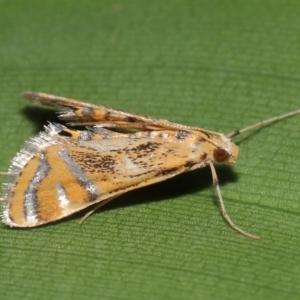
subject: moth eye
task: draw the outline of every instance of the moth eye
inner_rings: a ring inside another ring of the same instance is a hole
[[[221,148],[217,149],[216,148],[213,152],[213,156],[215,160],[215,161],[219,162],[223,162],[227,161],[230,155],[229,154],[227,151]]]

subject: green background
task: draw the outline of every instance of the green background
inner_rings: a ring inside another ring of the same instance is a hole
[[[227,0],[176,1],[138,0],[121,1],[61,0],[46,1],[2,0],[0,4],[0,152],[0,170],[6,170],[15,154],[29,137],[37,134],[48,120],[57,121],[54,111],[35,107],[18,96],[21,91],[31,90],[56,94],[168,119],[172,121],[227,133],[234,129],[249,125],[262,119],[300,108],[300,1],[261,0],[257,1]],[[83,212],[64,220],[41,228],[20,230],[0,226],[0,283],[1,299],[247,299],[300,299],[300,185],[300,141],[299,137],[300,115],[235,138],[242,150],[236,166],[217,166],[222,191],[229,214],[240,227],[262,237],[261,241],[250,240],[232,230],[222,218],[215,190],[211,184],[211,174],[208,168],[184,174],[168,181],[128,193],[93,215],[81,226],[76,225]]]

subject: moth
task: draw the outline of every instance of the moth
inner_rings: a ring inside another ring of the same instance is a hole
[[[230,140],[234,136],[251,129],[298,114],[299,110],[260,122],[240,130],[236,130],[226,135],[204,129],[182,125],[144,115],[136,114],[70,99],[42,93],[26,92],[22,95],[35,103],[48,106],[56,106],[60,111],[60,119],[67,122],[71,126],[85,126],[83,131],[72,129],[60,124],[49,124],[44,131],[28,141],[25,146],[14,158],[8,171],[8,182],[4,185],[3,210],[3,222],[10,227],[33,227],[56,221],[91,206],[90,211],[81,219],[80,224],[92,213],[113,199],[129,191],[165,180],[187,171],[190,171],[207,166],[211,168],[213,183],[216,188],[223,216],[232,228],[246,236],[255,239],[259,237],[246,232],[234,224],[227,213],[221,193],[214,162],[229,164],[236,163],[240,149]],[[119,128],[128,132],[116,132]]]

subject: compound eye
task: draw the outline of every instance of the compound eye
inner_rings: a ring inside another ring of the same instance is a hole
[[[219,162],[223,162],[227,161],[230,155],[229,154],[227,151],[221,148],[217,149],[216,148],[213,152],[213,156],[215,160],[215,161]]]

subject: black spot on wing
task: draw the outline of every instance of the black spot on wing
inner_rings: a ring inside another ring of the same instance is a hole
[[[108,121],[110,121],[111,117],[111,112],[110,111],[106,111],[104,115],[104,119]]]
[[[127,122],[133,123],[138,121],[137,120],[135,117],[131,116],[127,116],[126,118]]]
[[[80,165],[85,169],[87,169],[92,173],[100,173],[104,172],[113,173],[115,172],[115,166],[117,163],[114,157],[109,155],[104,156],[100,155],[93,155],[85,156],[83,155],[78,163]]]
[[[195,165],[196,163],[193,161],[187,161],[184,166],[185,166],[185,168],[189,169]]]
[[[178,172],[178,168],[169,168],[171,169],[167,169],[159,171],[155,176],[156,177],[162,177],[167,176],[173,174],[177,174]]]
[[[160,147],[160,144],[155,142],[146,142],[148,143],[138,145],[137,147],[131,148],[131,152],[132,151],[136,153],[140,153],[141,152],[146,153],[150,153],[154,151]]]
[[[189,135],[189,132],[185,130],[180,130],[176,132],[175,137],[176,139],[181,141],[186,139]]]
[[[203,160],[203,161],[207,158],[208,154],[206,153],[202,153],[204,154],[200,156],[201,160]]]
[[[82,109],[82,113],[84,115],[82,116],[89,117],[94,114],[94,109],[90,107],[85,107]]]
[[[58,135],[65,137],[72,137],[72,133],[68,131],[64,130],[63,130],[59,132],[58,131]]]

